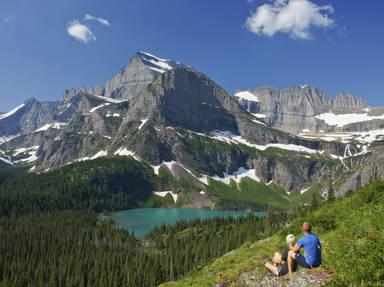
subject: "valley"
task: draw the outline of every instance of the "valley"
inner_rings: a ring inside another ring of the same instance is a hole
[[[265,251],[257,253],[258,248],[277,248],[281,234],[293,230],[297,233],[298,222],[305,217],[313,219],[326,239],[336,243],[347,237],[332,236],[332,230],[336,230],[351,218],[336,211],[337,207],[363,209],[359,202],[368,202],[367,197],[374,197],[378,213],[382,203],[380,182],[384,177],[384,109],[370,106],[361,99],[343,92],[333,100],[319,89],[308,85],[278,89],[268,87],[239,91],[231,95],[204,74],[187,65],[138,51],[125,67],[102,87],[78,88],[65,91],[63,100],[44,102],[31,98],[7,113],[0,114],[0,228],[1,254],[7,254],[0,260],[1,286],[26,286],[28,281],[38,286],[154,286],[164,283],[168,286],[212,286],[216,284],[243,284],[242,279],[261,275],[254,267],[259,266]],[[337,268],[339,256],[326,262],[327,271]],[[361,277],[352,278],[341,272],[340,282],[357,282]],[[34,262],[39,262],[38,271],[32,272]],[[339,216],[337,227],[333,222],[332,216]],[[256,252],[256,259],[249,254]]]

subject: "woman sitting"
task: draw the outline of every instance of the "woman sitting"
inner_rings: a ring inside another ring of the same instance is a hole
[[[293,234],[289,234],[286,238],[287,246],[282,254],[278,252],[275,253],[271,261],[267,261],[264,266],[275,276],[280,277],[285,275],[288,274],[288,252],[294,247],[295,243],[295,237]],[[294,267],[294,272],[296,269],[296,264]]]

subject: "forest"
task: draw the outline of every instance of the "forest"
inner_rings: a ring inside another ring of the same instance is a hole
[[[0,286],[156,286],[163,282],[177,279],[196,270],[212,260],[238,247],[246,241],[264,238],[281,228],[292,215],[287,211],[276,209],[268,209],[268,216],[261,218],[251,215],[238,218],[218,218],[179,223],[169,226],[158,226],[140,241],[127,231],[116,229],[112,222],[99,221],[100,212],[117,210],[141,206],[146,201],[150,201],[152,188],[155,183],[149,168],[136,161],[124,159],[101,159],[96,161],[79,163],[45,174],[0,174]]]

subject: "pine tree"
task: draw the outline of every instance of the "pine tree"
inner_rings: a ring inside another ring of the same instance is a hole
[[[311,210],[315,210],[319,208],[319,201],[317,192],[313,192],[312,194],[311,205]]]
[[[336,199],[335,193],[332,182],[331,180],[329,183],[328,191],[328,195],[327,200],[329,202],[334,202]]]

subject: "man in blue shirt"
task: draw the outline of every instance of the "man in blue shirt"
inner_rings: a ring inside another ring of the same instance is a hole
[[[316,235],[311,232],[312,228],[311,224],[307,222],[304,222],[302,228],[304,235],[297,243],[289,252],[288,261],[288,268],[289,274],[292,274],[295,262],[300,266],[307,268],[315,268],[321,265],[322,261],[321,256],[321,244],[319,239]],[[305,256],[300,254],[300,250],[302,247],[305,251]]]

